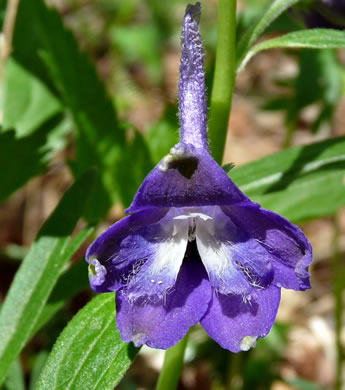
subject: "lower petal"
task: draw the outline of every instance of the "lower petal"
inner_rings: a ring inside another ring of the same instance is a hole
[[[234,352],[245,351],[255,346],[256,340],[266,336],[269,332],[275,320],[280,301],[280,288],[272,285],[268,288],[263,290],[254,290],[250,299],[246,300],[240,295],[230,295],[214,294],[208,310],[200,322],[210,337],[224,348]]]
[[[151,347],[156,348],[167,349],[174,345],[185,336],[191,326],[195,325],[205,313],[212,295],[211,288],[209,284],[205,270],[201,263],[191,260],[183,263],[174,290],[168,294],[162,299],[156,302],[148,302],[144,300],[133,302],[128,301],[120,290],[117,294],[116,300],[117,312],[117,326],[124,341],[128,342],[132,341],[137,347],[146,344]]]
[[[228,247],[225,243],[220,241],[203,226],[197,226],[197,234],[196,239],[198,251],[208,274],[211,285],[217,292],[225,294],[229,293],[240,294],[246,294],[252,289],[244,274],[236,265],[233,261],[231,254]]]
[[[166,221],[165,228],[171,223],[170,231],[176,229],[176,232],[170,233],[168,238],[152,246],[153,252],[146,262],[135,274],[131,274],[127,279],[127,286],[122,290],[122,294],[130,301],[140,300],[143,298],[153,301],[161,299],[165,295],[174,287],[178,275],[185,255],[188,241],[188,224],[184,221],[180,221],[178,229],[172,221]]]
[[[123,278],[135,273],[153,254],[158,241],[149,238],[154,237],[159,235],[159,223],[167,213],[166,209],[157,209],[147,209],[128,216],[122,219],[110,227],[89,246],[86,255],[86,259],[89,264],[89,278],[92,289],[96,292],[108,292],[115,291],[122,287],[124,282]]]
[[[231,218],[235,225],[247,232],[250,237],[255,240],[265,249],[270,258],[274,271],[274,277],[272,283],[280,287],[288,288],[296,290],[304,290],[310,288],[310,284],[309,279],[310,275],[307,270],[312,261],[312,249],[310,243],[302,231],[298,227],[279,215],[271,211],[257,207],[228,206],[223,209],[226,214]]]
[[[264,249],[260,244],[250,238],[246,232],[234,224],[228,215],[224,214],[219,207],[215,207],[212,213],[212,218],[203,221],[199,221],[196,226],[196,238],[198,250],[202,260],[208,273],[211,285],[221,294],[242,294],[247,295],[251,293],[252,287],[257,288],[265,288],[272,283],[273,272],[269,257]]]

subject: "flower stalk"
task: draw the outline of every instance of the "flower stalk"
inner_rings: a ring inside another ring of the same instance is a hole
[[[340,235],[339,216],[337,215],[333,218],[334,226],[334,231],[333,246],[334,250],[332,258],[332,266],[333,288],[333,294],[335,305],[335,335],[336,357],[335,390],[341,390],[343,387],[343,377],[344,351],[341,338],[343,311],[343,284],[344,269],[341,265],[340,260],[339,241]]]
[[[223,157],[228,126],[232,101],[232,97],[235,84],[236,60],[236,0],[219,0],[218,15],[218,27],[216,57],[215,70],[212,89],[211,98],[209,122],[209,135],[211,152],[216,161],[221,164]]]
[[[175,390],[177,387],[183,365],[185,350],[187,345],[188,339],[188,333],[181,341],[171,348],[166,351],[165,356],[164,362],[158,381],[157,385],[156,390]]]

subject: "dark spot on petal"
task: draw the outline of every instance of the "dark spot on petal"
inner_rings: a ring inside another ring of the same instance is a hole
[[[197,169],[198,165],[198,159],[195,157],[183,157],[185,158],[180,158],[169,163],[169,169],[177,169],[181,175],[188,179],[190,179],[194,173]]]

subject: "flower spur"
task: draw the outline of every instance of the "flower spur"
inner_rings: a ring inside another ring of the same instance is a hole
[[[151,347],[166,349],[180,341],[191,327],[199,322],[209,335],[224,348],[237,352],[254,347],[257,339],[266,336],[273,325],[280,301],[281,287],[297,290],[310,289],[308,267],[312,260],[312,250],[309,242],[301,230],[284,218],[268,210],[263,209],[242,193],[210,155],[207,136],[207,110],[204,68],[204,54],[199,30],[200,4],[187,6],[181,38],[182,48],[179,88],[180,141],[146,177],[126,212],[130,214],[113,225],[88,248],[86,258],[89,264],[90,286],[97,292],[116,292],[117,326],[123,340],[139,346],[146,344]]]

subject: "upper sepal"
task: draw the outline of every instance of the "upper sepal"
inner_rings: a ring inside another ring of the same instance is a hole
[[[196,148],[190,144],[178,143],[170,152],[147,176],[137,192],[131,205],[126,211],[130,213],[149,207],[184,207],[221,205],[230,205],[245,202],[251,203],[249,199],[241,192],[224,171],[214,160],[206,149],[200,148]]]

